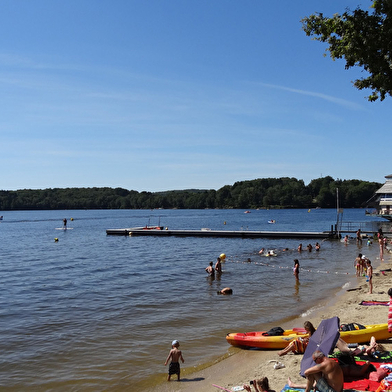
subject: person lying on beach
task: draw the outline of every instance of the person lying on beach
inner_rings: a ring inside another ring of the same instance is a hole
[[[300,337],[290,342],[288,346],[284,349],[278,352],[278,355],[281,356],[285,355],[290,352],[292,352],[295,354],[302,354],[304,353],[309,341],[310,336],[312,336],[315,331],[315,329],[312,323],[308,321],[304,322],[304,327],[309,336],[305,337]]]
[[[382,344],[377,343],[375,337],[372,335],[369,345],[363,345],[359,346],[354,350],[350,350],[350,349],[346,342],[339,338],[338,342],[337,342],[336,346],[342,353],[346,353],[354,356],[363,355],[367,355],[371,357],[376,357],[387,350],[385,348]]]
[[[254,380],[249,383],[252,384],[256,392],[274,392],[276,391],[270,390],[269,386],[269,382],[267,377],[263,377],[262,379]],[[246,391],[251,392],[251,388],[249,385],[245,384],[244,383],[243,387]]]

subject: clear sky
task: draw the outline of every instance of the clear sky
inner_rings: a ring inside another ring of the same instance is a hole
[[[323,55],[327,46],[306,36],[301,29],[300,19],[315,12],[322,12],[327,16],[344,12],[345,8],[369,8],[372,0],[275,0],[0,0],[0,190],[81,187],[119,187],[140,191],[158,191],[180,189],[216,189],[239,181],[271,177],[295,177],[308,183],[313,179],[329,175],[335,178],[384,182],[384,176],[391,173],[389,137],[392,121],[391,98],[370,104],[365,97],[371,92],[354,88],[351,82],[361,74],[361,70],[344,70],[344,61],[334,61]]]

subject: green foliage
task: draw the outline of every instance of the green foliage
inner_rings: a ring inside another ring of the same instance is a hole
[[[76,188],[33,190],[0,191],[0,210],[45,210],[68,209],[131,209],[174,208],[187,209],[224,208],[312,208],[316,207],[329,208],[336,208],[336,189],[339,188],[340,207],[348,208],[361,207],[382,184],[357,180],[335,180],[330,176],[312,180],[307,187],[303,181],[288,177],[259,179],[237,182],[233,186],[227,185],[217,190],[190,190],[159,192],[155,193],[131,191],[121,188]]]
[[[368,96],[368,101],[384,100],[387,94],[392,96],[392,0],[375,0],[369,12],[358,8],[353,11],[348,10],[341,15],[335,14],[330,18],[326,17],[321,13],[316,13],[302,19],[302,26],[307,36],[313,36],[315,40],[329,44],[328,50],[333,60],[345,58],[345,69],[357,66],[362,68],[369,73],[368,77],[355,80],[353,84],[360,90],[365,89],[371,89],[372,93]]]

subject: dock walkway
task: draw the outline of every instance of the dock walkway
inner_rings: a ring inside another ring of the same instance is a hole
[[[221,237],[244,238],[271,238],[314,239],[324,239],[333,238],[335,233],[330,231],[320,232],[291,232],[269,231],[256,231],[242,230],[238,231],[220,230],[200,229],[202,230],[161,230],[151,229],[147,230],[139,228],[125,228],[123,229],[107,229],[106,231],[107,235],[120,235],[143,236],[179,236],[184,237],[188,236],[199,237]]]

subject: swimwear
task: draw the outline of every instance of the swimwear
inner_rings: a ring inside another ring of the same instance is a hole
[[[293,341],[293,352],[296,354],[304,354],[306,348],[308,344],[309,340],[308,338],[299,338]]]
[[[336,392],[327,382],[325,379],[321,377],[318,381],[317,380],[316,387],[317,391],[322,392]]]
[[[180,366],[179,362],[171,362],[169,366],[169,375],[176,374],[180,374]]]

